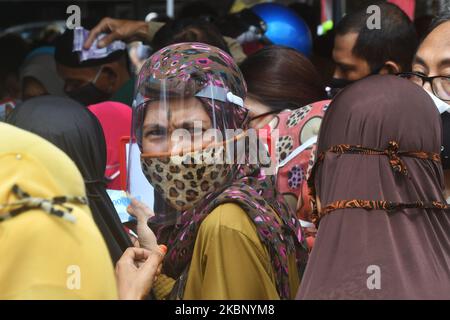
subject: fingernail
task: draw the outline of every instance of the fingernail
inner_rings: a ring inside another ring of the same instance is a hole
[[[160,250],[165,254],[167,253],[167,246],[163,245],[159,245]]]

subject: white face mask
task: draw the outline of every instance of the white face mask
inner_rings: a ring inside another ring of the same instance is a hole
[[[435,96],[434,94],[429,92],[430,91],[426,91],[430,96],[433,100],[440,114],[442,114],[447,111],[448,112],[450,112],[450,105],[448,104],[444,101]]]

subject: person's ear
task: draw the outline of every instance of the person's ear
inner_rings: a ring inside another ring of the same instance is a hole
[[[112,93],[117,89],[118,75],[114,69],[110,66],[107,65],[103,67],[103,71],[106,76],[106,86],[107,92]]]
[[[400,72],[401,72],[401,67],[396,63],[392,61],[386,61],[382,69],[380,70],[379,74],[385,75],[390,74],[396,74]]]

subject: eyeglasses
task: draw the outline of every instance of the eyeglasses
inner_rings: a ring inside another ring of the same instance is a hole
[[[401,77],[409,80],[413,82],[422,87],[427,83],[430,83],[433,92],[436,97],[444,101],[450,101],[450,76],[438,76],[428,77],[418,73],[414,72],[407,72],[403,73],[396,74]]]

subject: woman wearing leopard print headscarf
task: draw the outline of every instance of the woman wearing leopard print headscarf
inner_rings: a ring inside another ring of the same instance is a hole
[[[156,202],[160,202],[155,216],[149,221],[160,242],[167,245],[168,250],[162,269],[163,274],[155,285],[154,293],[159,298],[198,299],[292,299],[299,284],[301,271],[305,265],[306,255],[299,223],[280,202],[275,187],[274,176],[264,175],[261,166],[264,150],[248,131],[240,130],[248,126],[248,112],[243,103],[246,93],[246,86],[241,73],[230,56],[217,48],[199,43],[184,43],[169,46],[155,53],[144,65],[139,75],[133,113],[133,122],[135,138],[141,150],[141,162],[143,172],[154,189]],[[263,156],[266,165],[270,165],[270,158]],[[255,149],[259,155],[254,162]]]

